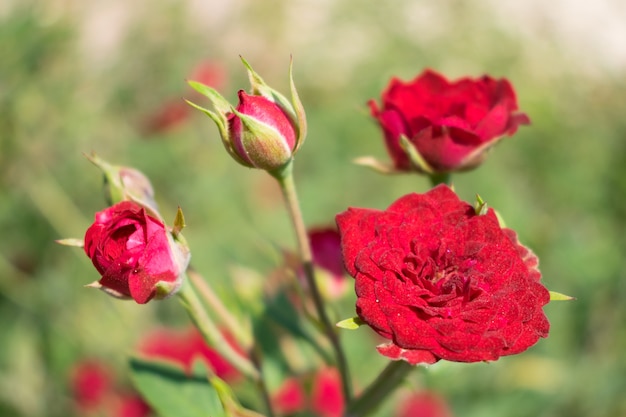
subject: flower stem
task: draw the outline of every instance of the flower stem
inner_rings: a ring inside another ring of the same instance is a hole
[[[364,417],[375,411],[378,405],[382,403],[398,386],[415,367],[402,359],[397,361],[391,361],[378,377],[352,402],[348,404],[347,411],[343,417]]]
[[[334,325],[331,322],[324,307],[320,292],[316,281],[311,248],[298,199],[292,171],[292,163],[289,163],[281,172],[272,174],[278,181],[287,206],[288,211],[292,221],[298,242],[299,251],[304,273],[311,296],[324,331],[332,346],[335,353],[336,363],[341,376],[343,393],[346,403],[352,398],[352,388],[348,368],[347,360]]]
[[[444,184],[449,185],[451,184],[451,177],[450,173],[434,173],[436,174],[431,174],[429,177],[433,188],[440,184]]]
[[[180,298],[191,319],[203,336],[207,344],[244,375],[254,381],[259,381],[261,376],[259,371],[250,360],[233,349],[223,336],[220,331],[210,318],[191,284],[185,279],[181,288],[177,294]]]
[[[187,272],[188,277],[203,299],[206,303],[217,316],[222,323],[233,335],[241,347],[247,352],[252,347],[253,343],[250,334],[245,331],[235,318],[228,310],[217,296],[211,287],[199,273],[190,267],[188,267]]]

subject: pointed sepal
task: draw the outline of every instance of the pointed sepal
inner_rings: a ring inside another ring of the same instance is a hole
[[[429,165],[416,148],[405,135],[400,135],[400,144],[402,148],[407,154],[413,166],[419,171],[428,174],[435,174],[435,169]]]
[[[174,220],[172,230],[172,234],[176,240],[178,238],[181,232],[185,227],[186,226],[185,221],[184,215],[182,210],[179,206]]]
[[[476,202],[474,207],[476,215],[484,215],[488,212],[488,208],[487,204],[482,198],[479,194],[476,194]]]
[[[336,322],[336,327],[349,330],[355,330],[366,323],[363,321],[357,316],[354,317],[342,320],[337,323]]]
[[[80,247],[80,248],[84,247],[84,241],[83,239],[73,238],[67,238],[65,239],[61,239],[55,240],[56,243],[61,245],[75,247]]]
[[[110,288],[106,287],[102,285],[97,281],[94,281],[94,282],[84,285],[85,288],[91,288],[98,289],[102,291],[108,295],[121,300],[130,300],[133,298],[128,296]]]
[[[550,301],[566,301],[577,300],[575,299],[577,298],[553,291],[549,291],[550,297]]]
[[[307,122],[304,107],[299,97],[293,78],[293,57],[290,57],[289,76],[291,100],[292,105],[295,112],[298,130],[298,138],[293,153],[297,152],[298,150],[305,141],[308,128],[307,127]]]
[[[364,156],[356,158],[352,161],[354,164],[366,167],[384,175],[391,175],[400,173],[391,165],[378,160],[374,157],[370,156]]]

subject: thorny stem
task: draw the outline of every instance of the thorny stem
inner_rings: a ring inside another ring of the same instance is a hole
[[[347,411],[343,417],[364,417],[375,411],[380,404],[389,396],[415,367],[403,360],[391,361],[378,377],[352,402],[348,404]]]
[[[337,333],[326,312],[316,281],[313,263],[312,253],[307,233],[298,199],[292,172],[292,163],[290,162],[283,170],[272,174],[278,181],[287,206],[288,211],[292,221],[297,238],[300,256],[305,276],[309,290],[323,329],[333,348],[336,358],[337,366],[341,376],[343,393],[346,403],[352,398],[352,388],[349,374],[347,361]]]
[[[260,380],[261,376],[259,371],[250,360],[234,350],[208,315],[204,307],[190,283],[185,279],[181,288],[177,294],[179,296],[191,319],[203,336],[208,345],[215,349],[219,355],[220,355],[235,367],[239,371],[248,378],[256,382]]]

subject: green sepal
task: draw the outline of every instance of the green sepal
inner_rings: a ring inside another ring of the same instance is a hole
[[[433,174],[435,171],[426,161],[421,155],[417,149],[409,140],[405,135],[400,135],[400,144],[403,149],[407,154],[412,164],[420,171],[427,174]]]
[[[208,98],[218,113],[223,116],[229,112],[232,106],[219,92],[211,87],[205,85],[198,82],[192,81],[188,81],[188,83],[192,88]]]
[[[80,248],[84,247],[84,241],[83,239],[73,238],[64,238],[66,239],[61,239],[55,240],[56,243],[61,245],[75,247],[80,247]]]
[[[298,135],[296,145],[293,151],[294,153],[297,152],[300,147],[304,142],[306,137],[307,131],[307,123],[305,111],[302,103],[299,97],[293,78],[293,57],[290,57],[289,73],[289,77],[291,98],[292,105],[297,119]]]
[[[487,204],[482,198],[479,194],[476,194],[475,213],[477,215],[484,215],[488,212],[488,208]]]
[[[286,111],[293,122],[297,123],[299,120],[289,100],[283,95],[265,83],[263,79],[255,72],[247,61],[240,55],[240,58],[248,73],[249,79],[251,86],[251,95],[260,95],[277,104],[282,110]]]
[[[553,291],[549,291],[550,295],[550,301],[569,301],[574,300],[577,298]]]
[[[175,239],[179,238],[181,231],[186,227],[184,215],[182,210],[179,205],[173,224],[172,232],[172,234]]]
[[[218,128],[223,145],[229,155],[238,163],[246,167],[252,167],[249,163],[243,160],[234,150],[230,141],[228,124],[225,116],[220,113],[219,114],[211,111],[188,100],[185,100],[188,104],[204,113],[213,120]],[[232,107],[229,107],[228,112],[232,112]]]
[[[393,165],[379,161],[375,157],[371,156],[364,156],[356,158],[352,162],[355,164],[361,166],[366,167],[375,171],[382,174],[387,175],[399,174],[401,171],[396,170]]]
[[[241,139],[243,147],[249,159],[255,167],[268,171],[273,171],[287,164],[292,158],[292,151],[287,144],[281,133],[276,129],[254,118],[239,112],[233,108],[233,113],[240,118],[243,126]]]
[[[359,328],[361,326],[365,324],[366,323],[357,316],[354,317],[342,320],[337,323],[336,322],[336,327],[349,330],[355,330]]]

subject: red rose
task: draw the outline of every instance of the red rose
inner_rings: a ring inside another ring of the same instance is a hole
[[[474,168],[482,162],[488,149],[504,136],[514,134],[519,125],[530,124],[529,118],[523,113],[519,113],[515,92],[507,79],[496,80],[486,75],[476,80],[465,78],[452,82],[431,70],[427,70],[412,81],[406,83],[393,78],[383,94],[381,110],[372,99],[369,103],[372,114],[378,121],[384,132],[386,145],[397,171],[417,170],[428,173],[456,171]],[[417,162],[401,145],[401,135],[406,137],[423,161]]]
[[[145,209],[134,202],[124,201],[95,214],[95,223],[86,231],[84,247],[85,251],[102,277],[95,285],[112,295],[124,298],[132,298],[139,304],[145,303],[155,297],[162,298],[175,292],[182,282],[182,276],[189,258],[173,240],[172,236],[161,221],[147,214]]]
[[[537,257],[518,242],[513,230],[501,228],[493,210],[478,216],[473,207],[459,200],[455,193],[443,184],[424,194],[409,194],[396,201],[385,211],[351,208],[337,216],[346,268],[356,281],[357,315],[390,343],[377,347],[380,353],[393,359],[404,359],[411,363],[433,363],[440,359],[462,362],[470,362],[496,360],[501,356],[520,353],[548,334],[549,324],[541,308],[549,302],[549,292],[541,285]]]

